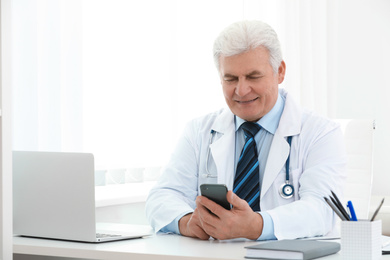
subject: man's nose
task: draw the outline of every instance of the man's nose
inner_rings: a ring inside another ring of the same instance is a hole
[[[237,84],[235,92],[238,96],[242,97],[246,95],[251,92],[251,87],[249,83],[244,79],[239,79],[238,83]]]

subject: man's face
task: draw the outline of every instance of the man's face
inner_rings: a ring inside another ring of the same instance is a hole
[[[274,73],[272,67],[269,62],[269,55],[268,50],[262,47],[257,48],[244,53],[228,57],[220,56],[220,72],[221,82],[225,99],[230,109],[234,114],[247,121],[256,122],[271,110],[276,102],[278,95],[278,85],[283,82],[285,73],[285,63],[282,61],[277,73]]]

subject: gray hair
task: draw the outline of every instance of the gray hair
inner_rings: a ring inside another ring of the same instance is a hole
[[[245,20],[245,21],[236,22],[224,29],[216,39],[214,43],[213,51],[215,64],[218,70],[220,69],[220,56],[222,55],[227,57],[237,55],[256,48],[260,46],[264,47],[268,50],[270,59],[270,65],[272,66],[274,73],[277,73],[282,60],[282,54],[279,40],[275,31],[267,24],[263,22],[254,20],[250,21]]]

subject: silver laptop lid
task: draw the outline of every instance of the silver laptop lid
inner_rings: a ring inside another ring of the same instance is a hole
[[[95,207],[94,174],[94,158],[92,154],[84,153],[42,152],[24,151],[13,151],[13,168],[14,234],[21,235],[39,237],[80,241],[94,242],[96,238]]]

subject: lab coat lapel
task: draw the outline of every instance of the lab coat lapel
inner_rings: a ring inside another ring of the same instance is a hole
[[[261,195],[260,200],[268,190],[283,167],[288,157],[289,153],[289,146],[287,142],[284,137],[276,133],[275,133],[270,149],[265,169],[261,191]]]
[[[265,195],[284,166],[288,157],[290,152],[290,148],[288,142],[286,141],[286,137],[291,136],[295,136],[299,135],[300,131],[301,121],[301,114],[302,112],[300,108],[294,101],[291,97],[284,89],[279,89],[280,93],[286,97],[285,105],[279,124],[278,128],[273,138],[269,153],[265,170],[263,177],[263,181],[261,191],[261,198]]]
[[[211,154],[217,169],[218,177],[218,183],[222,183],[227,185],[228,189],[231,190],[233,186],[234,168],[235,137],[235,131],[234,116],[230,110],[226,109],[215,121],[212,127],[213,130],[215,130],[218,137],[210,146]]]

